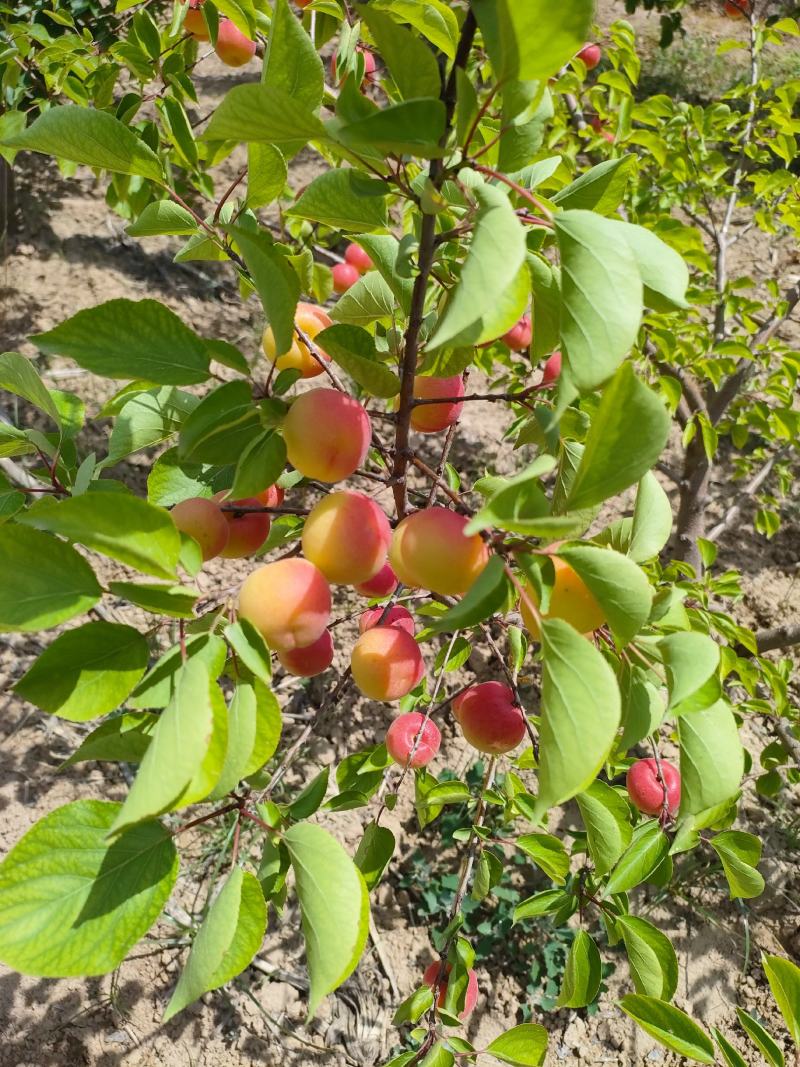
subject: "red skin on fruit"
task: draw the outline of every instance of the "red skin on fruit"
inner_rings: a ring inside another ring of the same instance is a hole
[[[467,741],[478,750],[490,754],[503,754],[517,747],[526,733],[526,720],[523,710],[515,703],[514,694],[510,687],[497,681],[490,681],[473,686],[457,696],[452,703],[453,714],[458,722]]]
[[[752,0],[725,0],[724,7],[725,14],[732,18],[741,19],[749,16],[752,11]]]
[[[320,358],[316,358],[304,341],[297,335],[293,336],[289,351],[278,355],[272,326],[266,326],[262,339],[262,348],[268,361],[276,366],[277,370],[290,369],[298,369],[304,379],[315,377],[324,372],[324,367],[320,360],[327,362],[330,358],[325,351],[316,344],[315,338],[322,331],[333,324],[324,309],[302,301],[297,307],[295,318],[295,326],[305,334],[314,344],[315,352]]]
[[[372,578],[385,563],[391,536],[391,528],[387,517],[377,503],[364,494],[348,490],[329,493],[312,508],[306,520],[302,536],[303,555],[321,570],[330,583],[351,584]]]
[[[344,293],[356,283],[360,276],[359,270],[350,263],[347,262],[335,264],[332,269],[333,285],[334,291],[338,293]]]
[[[577,56],[584,64],[588,70],[592,70],[597,67],[602,57],[602,49],[598,44],[592,43],[588,43],[578,52]]]
[[[459,1017],[463,1022],[469,1016],[476,1006],[479,992],[476,973],[471,967],[468,971],[468,983],[465,998],[464,1008]],[[440,969],[440,962],[437,960],[426,968],[423,977],[423,982],[433,988],[436,983]],[[443,1009],[447,991],[447,983],[445,979],[439,986],[440,991],[437,1001],[437,1006]],[[447,975],[452,970],[452,966],[448,963],[446,969]]]
[[[590,634],[606,621],[605,612],[584,582],[571,566],[557,556],[552,556],[555,575],[548,610],[542,618],[559,618],[568,623],[581,633]],[[520,609],[524,623],[534,640],[541,641],[541,632],[537,615],[531,610],[530,603],[538,607],[538,595],[532,584],[526,583],[525,588],[526,597],[520,599]]]
[[[230,20],[224,19],[220,21],[215,51],[221,61],[225,64],[232,67],[239,67],[247,64],[255,53],[256,46],[254,41],[245,36]]]
[[[303,9],[310,5],[312,2],[312,0],[295,0],[296,5],[300,8]]]
[[[562,362],[562,355],[560,351],[555,351],[547,360],[543,367],[543,375],[540,384],[543,388],[551,386],[556,383],[561,374]]]
[[[267,513],[222,511],[229,529],[228,542],[220,555],[226,558],[242,558],[253,554],[264,542],[269,534],[271,519]],[[225,507],[257,508],[264,506],[257,497],[246,498],[234,501],[225,499],[227,493],[223,491],[214,495],[213,500]]]
[[[426,722],[424,715],[418,711],[401,715],[393,721],[387,732],[385,740],[388,753],[394,762],[402,766],[408,765],[413,768],[425,766],[433,760],[439,751],[441,736],[439,729],[429,718]],[[409,764],[408,759],[420,730],[422,732]]]
[[[394,531],[389,557],[389,561],[401,582],[412,588],[421,588],[447,596],[462,595],[467,591],[482,571],[488,560],[488,549],[479,535],[464,536],[464,529],[469,519],[443,507],[430,507],[414,513],[403,520]]]
[[[532,324],[531,317],[527,314],[522,316],[518,322],[505,334],[500,338],[513,350],[522,350],[526,349],[530,346],[532,339]]]
[[[354,682],[363,695],[373,700],[392,701],[400,699],[417,686],[422,679],[425,669],[419,645],[407,631],[394,626],[377,626],[364,632],[355,643],[351,656],[351,669]]]
[[[354,586],[356,592],[368,597],[386,597],[392,594],[399,584],[396,575],[389,564],[385,563],[383,567],[371,578]]]
[[[681,778],[679,770],[672,764],[664,760],[660,760],[663,777],[663,785],[658,776],[658,765],[655,759],[645,759],[635,762],[629,769],[626,779],[626,786],[630,799],[638,810],[646,814],[659,815],[664,809],[664,785],[666,785],[668,810],[672,815],[679,809],[681,794]]]
[[[385,609],[381,605],[364,611],[359,619],[359,632],[362,634],[378,625],[383,626],[398,627],[413,636],[415,632],[415,626],[413,618],[406,608],[400,605],[392,605],[386,613],[385,618],[382,618]]]
[[[422,433],[436,433],[446,429],[458,420],[463,409],[463,403],[442,403],[440,404],[425,404],[413,407],[410,422],[411,428]],[[418,399],[426,399],[462,397],[464,393],[464,384],[460,375],[444,378],[437,378],[426,376],[416,376],[414,382],[414,397]]]
[[[303,559],[292,557],[261,566],[251,573],[242,585],[239,597],[239,615],[253,624],[262,634],[270,648],[285,652],[311,645],[320,637],[330,621],[331,607],[330,587],[324,577],[314,565]]]
[[[177,529],[191,537],[200,545],[202,556],[204,562],[219,555],[227,545],[229,536],[229,525],[223,513],[215,502],[206,498],[190,498],[175,505],[171,513],[173,521]]]
[[[354,243],[350,243],[345,250],[345,258],[346,262],[356,268],[362,274],[372,269],[374,265],[368,254],[358,245]]]
[[[281,426],[289,461],[305,477],[332,483],[350,477],[366,458],[372,434],[368,413],[354,397],[336,389],[318,388],[301,394],[294,400]]]
[[[203,0],[189,0],[189,8],[186,13],[184,20],[184,29],[193,36],[196,40],[207,41],[210,39],[208,29],[204,18],[200,10]]]
[[[285,495],[284,489],[276,485],[271,485],[256,495],[257,499],[266,507],[280,507],[284,501]]]
[[[330,631],[325,630],[319,638],[309,646],[299,647],[289,651],[278,653],[278,659],[288,673],[300,677],[311,677],[321,674],[331,666],[334,654],[334,648]]]
[[[364,56],[364,76],[362,81],[362,85],[373,80],[373,76],[376,70],[376,61],[374,55],[362,46],[357,46],[356,51]],[[330,64],[330,70],[331,78],[335,81],[337,74],[337,63],[338,53],[334,51]],[[339,85],[343,84],[340,80]]]

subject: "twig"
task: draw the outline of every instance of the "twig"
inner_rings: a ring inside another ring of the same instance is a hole
[[[708,540],[715,541],[732,525],[741,513],[745,501],[754,495],[767,480],[775,465],[785,453],[786,449],[781,449],[770,457],[761,469],[744,487],[739,494],[737,500],[727,511],[721,520],[711,529],[707,535]]]

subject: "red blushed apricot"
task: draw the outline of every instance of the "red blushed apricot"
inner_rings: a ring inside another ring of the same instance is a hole
[[[175,505],[171,513],[173,521],[177,529],[191,537],[200,545],[203,560],[206,561],[219,555],[226,547],[229,537],[229,525],[218,505],[210,499],[197,497],[185,500]]]
[[[325,630],[317,640],[308,646],[295,648],[289,651],[278,653],[278,659],[288,673],[300,677],[312,677],[322,673],[330,667],[334,657],[334,648],[330,631]]]
[[[242,558],[252,554],[262,545],[268,536],[271,524],[270,516],[263,512],[239,511],[221,511],[229,529],[228,540],[220,555],[226,558]],[[226,491],[222,491],[214,495],[213,501],[225,508],[259,508],[263,506],[261,501],[255,497],[238,500],[226,500]]]
[[[270,647],[285,652],[307,647],[319,639],[330,621],[331,605],[330,587],[321,572],[307,560],[293,557],[264,565],[253,572],[243,583],[239,597],[239,615],[250,622],[259,630]]]
[[[562,355],[560,351],[555,351],[546,361],[543,366],[543,375],[540,384],[543,388],[549,387],[556,383],[561,374],[562,364]]]
[[[271,327],[267,325],[262,338],[262,348],[268,361],[275,364],[277,370],[292,369],[299,370],[302,378],[306,379],[316,377],[324,371],[323,365],[311,352],[308,346],[297,337],[293,336],[292,344],[288,352],[277,355],[274,334]],[[332,325],[332,321],[322,309],[310,304],[299,303],[295,317],[296,326],[312,341],[324,329]],[[323,362],[329,361],[329,356],[316,345],[316,350]]]
[[[503,335],[502,339],[512,350],[522,350],[526,349],[530,346],[532,339],[532,321],[530,315],[523,315],[515,325],[507,333]]]
[[[216,47],[215,51],[221,61],[225,64],[232,67],[239,67],[247,64],[255,53],[256,46],[254,41],[241,32],[229,19],[222,19],[219,24]]]
[[[266,507],[280,507],[284,500],[285,494],[284,489],[276,485],[271,485],[256,495],[258,500]]]
[[[453,700],[452,709],[466,740],[479,751],[494,755],[506,753],[517,747],[526,734],[525,714],[516,702],[511,687],[496,681],[491,681],[470,687]]]
[[[384,615],[385,607],[379,606],[369,609],[362,613],[359,619],[359,630],[361,634],[377,626],[391,626],[400,628],[413,636],[415,632],[415,626],[413,618],[406,608],[400,605],[392,605]]]
[[[374,55],[361,45],[356,47],[356,51],[364,56],[364,75],[362,85],[372,81],[376,70],[376,61]],[[335,81],[337,76],[337,53],[335,50],[331,58],[330,67],[331,78]],[[339,85],[343,84],[340,80]]]
[[[479,993],[476,973],[471,967],[468,971],[468,983],[465,998],[464,1008],[459,1017],[462,1021],[466,1020],[476,1006]],[[433,988],[436,984],[440,969],[440,962],[437,960],[426,969],[423,976],[423,982]],[[437,1001],[437,1006],[443,1009],[447,992],[447,980],[445,979],[439,985],[440,992]],[[446,964],[446,971],[448,975],[452,969],[452,965]]]
[[[208,29],[204,18],[200,9],[202,5],[202,0],[189,0],[189,8],[186,13],[184,21],[184,29],[193,36],[196,40],[203,41],[207,41],[210,39]]]
[[[342,584],[352,584],[372,578],[384,565],[391,538],[391,529],[387,517],[378,505],[364,494],[347,490],[332,493],[322,499],[313,507],[306,520],[302,536],[302,546],[305,557],[317,566],[329,581]]]
[[[396,575],[389,564],[385,563],[381,569],[372,577],[366,581],[355,585],[355,590],[362,595],[369,597],[386,597],[392,594],[399,584]]]
[[[605,614],[593,595],[578,574],[563,559],[553,556],[552,560],[555,571],[555,578],[548,609],[543,618],[560,618],[584,634],[592,632],[606,621]],[[524,623],[534,640],[540,641],[541,637],[539,624],[525,597],[520,600],[520,609]],[[528,598],[537,606],[539,602],[535,589],[530,585],[526,585],[525,590]]]
[[[732,18],[741,19],[749,16],[752,10],[752,0],[725,0],[724,7],[725,14]]]
[[[355,266],[347,262],[335,264],[332,269],[333,290],[338,293],[344,293],[354,285],[360,278],[360,272]]]
[[[434,433],[442,431],[457,421],[463,409],[463,403],[425,404],[413,407],[410,424],[414,430],[424,433]],[[464,396],[464,384],[460,375],[444,378],[436,378],[424,376],[415,376],[414,387],[414,397],[419,399],[451,398]]]
[[[334,389],[318,388],[297,396],[284,420],[282,429],[289,461],[304,476],[331,484],[351,476],[366,458],[371,438],[371,424],[365,409],[350,395]]]
[[[577,57],[581,60],[589,71],[597,67],[602,57],[602,49],[598,44],[592,43],[588,43],[577,53]]]
[[[413,768],[425,766],[433,760],[439,751],[441,740],[441,734],[437,726],[430,719],[426,720],[423,714],[418,712],[411,712],[400,716],[391,723],[386,735],[385,742],[388,753],[394,762],[402,766],[408,765]],[[418,735],[420,735],[415,749],[414,744]],[[409,764],[409,757],[413,749],[413,754]]]
[[[414,513],[402,521],[395,530],[389,556],[389,562],[402,583],[414,588],[419,587],[444,595],[459,595],[466,592],[484,568],[488,559],[488,549],[479,535],[465,536],[464,531],[468,519],[443,507],[432,507]]]
[[[362,274],[372,269],[374,265],[368,254],[358,244],[350,243],[345,250],[345,258],[346,262],[356,268]]]
[[[354,681],[363,695],[371,699],[383,701],[397,700],[406,695],[419,684],[424,674],[424,664],[419,646],[412,636],[404,630],[393,626],[379,626],[368,630],[359,637],[353,648],[351,656],[351,668]]]
[[[659,815],[664,809],[664,787],[666,786],[667,809],[672,815],[679,809],[681,796],[681,776],[679,770],[672,764],[664,760],[660,760],[663,783],[659,778],[658,764],[655,759],[645,759],[635,762],[629,769],[626,779],[626,786],[630,799],[638,810],[646,814]]]

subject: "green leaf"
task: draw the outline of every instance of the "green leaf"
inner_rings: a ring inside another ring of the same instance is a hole
[[[406,99],[421,97],[437,97],[441,91],[441,77],[434,53],[417,35],[407,28],[399,26],[386,15],[374,9],[371,4],[357,6],[358,14],[364,19],[380,53],[401,96]]]
[[[109,581],[109,589],[111,593],[156,615],[165,615],[176,618],[193,618],[194,607],[199,595],[199,590],[179,585],[164,585],[157,583],[142,583],[115,581]]]
[[[287,165],[284,156],[278,148],[270,144],[253,142],[247,145],[248,170],[247,175],[247,205],[249,209],[254,210],[272,203],[283,191],[288,175]]]
[[[602,781],[596,780],[583,792],[578,794],[576,798],[587,833],[589,853],[599,877],[605,875],[616,864],[631,842],[632,830],[628,804],[618,792]]]
[[[668,496],[653,473],[648,471],[638,485],[630,538],[627,550],[628,556],[636,562],[643,562],[656,556],[668,541],[672,530],[672,509]]]
[[[709,708],[684,713],[678,720],[678,733],[680,746],[681,798],[680,815],[695,814],[717,806],[730,799],[738,791],[744,770],[744,752],[731,706],[724,700],[719,700]]]
[[[392,398],[400,392],[400,381],[396,373],[379,361],[374,339],[368,332],[359,326],[342,324],[336,324],[321,331],[315,339],[316,343],[361,386],[371,395],[383,398]]]
[[[792,1040],[796,1046],[800,1047],[800,968],[790,960],[774,955],[762,954],[762,964],[774,997],[783,1017]]]
[[[685,297],[689,281],[689,272],[686,263],[680,254],[644,227],[616,220],[614,224],[627,243],[636,260],[644,287],[644,303],[658,311],[667,311],[688,308]]]
[[[0,355],[0,388],[22,397],[50,416],[57,425],[62,425],[59,413],[53,399],[40,378],[31,360],[15,352],[7,352]]]
[[[567,958],[562,986],[556,1004],[558,1008],[576,1008],[585,1007],[593,1001],[598,993],[602,976],[602,965],[599,952],[593,940],[584,930],[578,930],[573,941]]]
[[[135,237],[166,235],[190,235],[198,232],[198,224],[189,211],[170,200],[156,200],[147,205],[135,221],[129,224],[125,229],[126,234]]]
[[[498,322],[497,311],[509,289],[523,275],[528,285],[528,272],[522,270],[526,254],[524,229],[516,215],[508,197],[498,188],[488,185],[481,185],[472,190],[479,205],[471,244],[459,280],[450,293],[444,310],[428,343],[428,348],[471,346],[495,339],[514,323]]]
[[[628,557],[609,549],[581,543],[572,545],[568,544],[558,548],[557,555],[568,563],[582,579],[603,609],[618,645],[623,647],[635,636],[650,617],[653,596],[652,589],[644,572]]]
[[[435,158],[444,154],[440,144],[445,132],[445,104],[438,98],[415,98],[375,110],[365,116],[343,124],[338,121],[328,124],[328,130],[334,138],[347,148],[377,152],[383,155],[394,154],[401,155],[406,154],[424,158]]]
[[[98,621],[89,623],[60,635],[36,660],[14,687],[16,693],[40,708],[62,718],[77,722],[90,720],[116,709],[129,694],[144,673],[148,659],[148,641],[136,630],[127,626]]]
[[[0,960],[21,973],[45,977],[91,976],[111,972],[156,920],[170,894],[178,873],[178,859],[171,836],[157,821],[130,828],[109,844],[108,833],[119,811],[120,804],[94,800],[81,800],[56,809],[38,821],[7,855],[0,866]]]
[[[459,31],[459,25],[454,13],[443,0],[377,0],[371,0],[370,7],[375,7],[390,14],[400,22],[408,22],[450,59],[455,57]]]
[[[593,417],[580,464],[566,502],[567,510],[575,510],[601,503],[640,480],[655,463],[666,443],[670,427],[670,417],[660,397],[637,377],[631,364],[625,363],[606,387],[599,406]]]
[[[587,789],[602,766],[613,744],[620,719],[620,694],[613,671],[598,650],[568,624],[558,619],[547,619],[542,621],[542,648],[543,658],[540,742],[539,790],[535,811],[539,818],[552,807]]]
[[[478,577],[460,601],[441,616],[430,621],[429,626],[433,633],[451,632],[473,626],[488,618],[501,608],[506,601],[508,586],[503,559],[498,556],[492,556]]]
[[[362,277],[340,298],[331,311],[331,318],[335,321],[357,325],[368,325],[379,320],[389,322],[393,321],[396,311],[395,297],[391,288],[377,272],[371,271]]]
[[[150,743],[153,730],[159,718],[153,713],[126,712],[107,720],[93,730],[82,742],[78,749],[61,765],[60,770],[79,762],[90,761],[105,761],[135,763],[140,763]]]
[[[517,905],[514,910],[513,920],[515,924],[527,918],[533,918],[559,911],[569,900],[568,894],[561,890],[548,890],[536,894]]]
[[[310,140],[325,140],[326,129],[310,108],[294,100],[290,94],[278,88],[256,84],[239,84],[228,91],[214,113],[202,139],[208,141],[264,142],[270,144],[286,146],[290,152],[296,151]]]
[[[697,692],[718,669],[720,658],[720,649],[710,636],[696,632],[675,632],[659,640],[658,647],[666,668],[669,696],[669,707],[673,708]]]
[[[492,1040],[485,1050],[501,1062],[517,1067],[542,1067],[547,1052],[548,1034],[543,1026],[531,1023],[525,1023],[514,1027]]]
[[[251,386],[246,382],[239,380],[223,384],[207,395],[191,413],[182,426],[179,442],[179,455],[181,459],[195,463],[230,464],[237,463],[244,449],[263,433],[259,410],[253,401]]]
[[[300,21],[295,17],[286,0],[276,0],[273,11],[267,48],[262,71],[262,84],[268,88],[282,91],[299,105],[313,112],[322,102],[324,90],[324,71],[322,62],[315,47]]]
[[[256,698],[256,737],[250,760],[244,770],[245,777],[256,774],[275,753],[281,736],[282,724],[280,705],[275,695],[269,687],[256,678],[253,685]]]
[[[656,821],[647,821],[639,824],[634,831],[631,844],[622,856],[613,870],[604,890],[604,896],[608,897],[616,893],[626,892],[645,881],[656,871],[669,854],[670,842]]]
[[[616,922],[621,929],[630,965],[632,979],[637,992],[668,1001],[672,999],[677,987],[679,974],[677,957],[669,939],[653,925],[645,920],[631,915],[623,914],[616,917]]]
[[[514,532],[536,536],[542,519],[550,520],[550,503],[542,488],[541,477],[553,469],[556,462],[553,456],[545,454],[540,456],[527,468],[503,484],[499,491],[493,493],[486,505],[472,518],[464,531],[469,535],[493,526]]]
[[[592,391],[609,379],[628,353],[636,340],[642,316],[642,283],[634,256],[614,222],[589,211],[573,210],[555,214],[554,221],[560,251],[562,294],[561,343],[565,361],[564,371],[582,392]],[[636,453],[629,443],[625,450],[626,454]]]
[[[288,807],[288,814],[294,820],[307,819],[317,811],[323,803],[327,790],[330,768],[325,767],[307,784]]]
[[[760,1051],[771,1067],[784,1067],[785,1057],[780,1047],[766,1028],[748,1013],[736,1006],[736,1013],[741,1026]]]
[[[387,828],[372,822],[365,827],[363,836],[358,846],[354,859],[355,864],[363,875],[368,890],[372,890],[379,881],[392,858],[395,846],[395,839],[393,833]]]
[[[193,943],[187,962],[163,1017],[164,1023],[209,990],[218,988],[243,971],[249,964],[261,946],[267,922],[266,903],[257,877],[239,867],[235,867],[210,907]]]
[[[139,393],[126,402],[117,415],[112,428],[108,455],[100,466],[105,468],[112,466],[121,459],[137,451],[163,443],[178,432],[184,420],[199,402],[198,398],[182,390],[170,386]]]
[[[629,993],[618,1002],[620,1008],[643,1029],[662,1045],[695,1062],[710,1064],[715,1062],[713,1043],[705,1032],[685,1013],[671,1004],[650,996]]]
[[[236,622],[228,624],[225,628],[224,633],[225,638],[242,664],[266,685],[270,683],[272,675],[270,652],[260,632],[247,619],[240,619]]]
[[[326,171],[314,178],[290,209],[287,214],[317,222],[338,229],[362,233],[386,228],[387,222],[386,186],[380,181],[352,168],[339,168]]]
[[[175,313],[158,301],[147,299],[138,301],[115,299],[77,313],[51,330],[31,337],[32,342],[43,352],[70,357],[83,368],[103,377],[115,379],[141,379],[162,385],[185,385],[202,383],[208,379],[209,357],[203,341],[181,321]]]
[[[245,449],[240,457],[236,467],[233,484],[230,490],[230,499],[239,500],[254,496],[276,482],[286,466],[286,447],[282,437],[273,431],[268,431],[260,437],[256,437]]]
[[[279,354],[290,350],[294,337],[294,321],[297,303],[300,293],[300,280],[280,246],[274,244],[267,234],[261,232],[253,233],[240,227],[234,227],[229,230],[233,235],[252,278],[274,335],[276,350]]]
[[[762,845],[758,838],[745,832],[730,830],[715,835],[709,842],[720,858],[729,886],[731,899],[756,897],[763,892],[765,885],[763,878],[756,868],[761,858]]]
[[[0,525],[0,566],[3,576],[0,582],[0,631],[34,631],[50,628],[90,609],[101,598],[102,590],[89,564],[74,548],[52,536],[14,524]]]
[[[721,1051],[727,1067],[748,1067],[747,1063],[741,1055],[718,1029],[712,1027],[712,1031],[715,1040]]]
[[[245,775],[253,753],[256,737],[257,715],[257,703],[254,689],[251,685],[239,684],[234,691],[227,714],[228,724],[226,750],[223,764],[216,784],[211,795],[211,799],[220,799],[236,788]]]
[[[547,0],[527,0],[524,4],[512,0],[473,0],[473,7],[498,80],[518,79],[523,80],[545,79],[553,75],[578,52],[589,37],[594,13],[594,0],[575,0],[562,9]]]
[[[310,982],[308,1017],[313,1015],[322,999],[341,984],[354,971],[365,945],[368,933],[369,905],[367,888],[361,873],[339,843],[320,826],[308,823],[297,823],[284,834],[284,842],[291,856],[300,906]]]
[[[569,872],[570,864],[569,856],[562,842],[558,838],[548,834],[540,833],[533,833],[520,836],[517,840],[517,846],[527,855],[558,885],[563,885]]]
[[[433,1006],[433,991],[430,986],[426,985],[417,989],[397,1007],[392,1020],[393,1025],[398,1026],[406,1022],[415,1022]]]
[[[174,694],[161,716],[131,789],[111,829],[116,834],[131,824],[153,818],[178,806],[200,767],[210,745],[213,719],[208,669],[199,657],[186,660],[176,678]]]
[[[563,210],[581,209],[590,210],[604,216],[614,213],[622,200],[634,160],[633,156],[622,156],[615,159],[605,160],[581,174],[578,178],[554,194],[550,199]]]
[[[129,565],[146,574],[161,578],[174,578],[180,552],[180,536],[170,516],[166,511],[128,493],[92,492],[62,500],[44,499],[38,501],[16,520],[26,526],[61,535],[90,549]]]
[[[76,163],[117,173],[137,175],[159,182],[163,181],[163,171],[157,156],[130,128],[107,112],[81,106],[66,105],[52,107],[45,111],[27,128],[15,134],[7,135],[0,142],[5,146],[44,153]]]
[[[139,708],[165,708],[174,697],[183,662],[182,651],[179,645],[175,645],[160,657],[137,687],[127,702],[128,707]],[[187,661],[197,657],[204,663],[211,679],[217,679],[224,668],[227,650],[224,641],[216,635],[204,633],[187,639],[186,644]]]
[[[375,267],[389,287],[405,313],[409,312],[413,287],[413,278],[401,276],[399,262],[402,257],[401,247],[396,237],[386,234],[362,234],[358,236],[357,242],[369,255]]]
[[[560,309],[561,305],[560,282],[560,271],[543,256],[527,253],[526,260],[531,280],[533,321],[536,325],[533,338],[532,349],[534,357],[538,360],[550,355],[559,345],[560,335]]]

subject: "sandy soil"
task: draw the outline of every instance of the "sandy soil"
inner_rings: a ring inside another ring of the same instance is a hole
[[[279,924],[272,919],[258,962],[228,990],[210,994],[165,1026],[160,1020],[186,950],[154,939],[183,937],[182,920],[202,907],[218,841],[213,831],[198,832],[188,843],[178,890],[158,928],[113,975],[95,979],[43,980],[21,977],[0,966],[0,1067],[56,1067],[89,1064],[99,1067],[242,1067],[246,1065],[377,1064],[387,1057],[398,1039],[390,1024],[394,1004],[412,990],[432,954],[427,931],[411,908],[416,887],[398,892],[390,875],[374,900],[375,936],[354,977],[322,1007],[318,1020],[304,1027],[304,971],[298,914],[291,906]],[[174,241],[157,238],[140,243],[125,237],[121,220],[107,212],[101,189],[85,174],[66,182],[52,165],[38,157],[20,163],[22,230],[0,269],[3,347],[33,354],[26,335],[46,329],[78,310],[118,296],[159,298],[203,333],[233,341],[249,353],[257,346],[262,316],[254,299],[243,306],[226,270],[214,264],[173,265]],[[635,911],[653,915],[674,940],[682,968],[677,1003],[706,1024],[724,1028],[750,1064],[760,1062],[734,1032],[734,1004],[741,1004],[781,1030],[756,961],[761,950],[798,955],[800,804],[784,793],[776,805],[759,799],[748,786],[740,824],[764,836],[765,895],[740,907],[728,901],[718,878],[662,901],[646,890],[636,893]],[[43,646],[38,636],[4,635],[0,638],[0,848],[3,853],[39,818],[59,805],[89,794],[119,800],[127,787],[122,772],[110,764],[83,764],[58,774],[57,769],[87,730],[38,713],[7,691]],[[627,963],[613,951],[606,954],[616,965],[595,1015],[571,1011],[538,1013],[552,1034],[548,1064],[676,1064],[680,1061],[644,1037],[612,1004],[628,987]],[[797,515],[769,545],[744,521],[723,541],[721,560],[744,569],[746,594],[739,613],[746,623],[760,626],[800,612]],[[389,713],[350,699],[342,703],[292,774],[289,789],[316,769],[382,737]],[[518,464],[503,442],[504,417],[493,407],[468,406],[454,457],[458,466],[476,476],[487,466],[504,473]],[[478,1048],[516,1021],[525,995],[499,959],[480,970],[481,1000],[467,1028]],[[112,387],[54,360],[47,366],[60,387],[81,391],[91,410],[84,440],[103,445],[109,425],[95,414]],[[387,823],[396,834],[398,871],[404,871],[417,841],[408,791]],[[322,817],[348,849],[355,849],[370,810]],[[234,79],[212,60],[201,76],[205,104],[218,100]],[[472,762],[467,749],[448,726],[442,764],[463,772]],[[320,696],[324,683],[316,680],[291,707],[290,733]],[[748,723],[743,737],[754,758],[764,744],[757,727]],[[443,870],[456,865],[456,856],[427,850],[428,858]],[[770,250],[742,242],[741,250],[759,265]],[[120,470],[141,488],[143,471],[135,459]],[[347,648],[355,624],[345,621],[337,631],[337,644]],[[247,565],[226,565],[225,585],[247,571]],[[491,666],[477,656],[468,665],[481,678]],[[293,176],[311,176],[314,165],[302,159]],[[213,566],[204,580],[210,589],[222,576]],[[654,19],[636,19],[653,36],[657,31]]]

